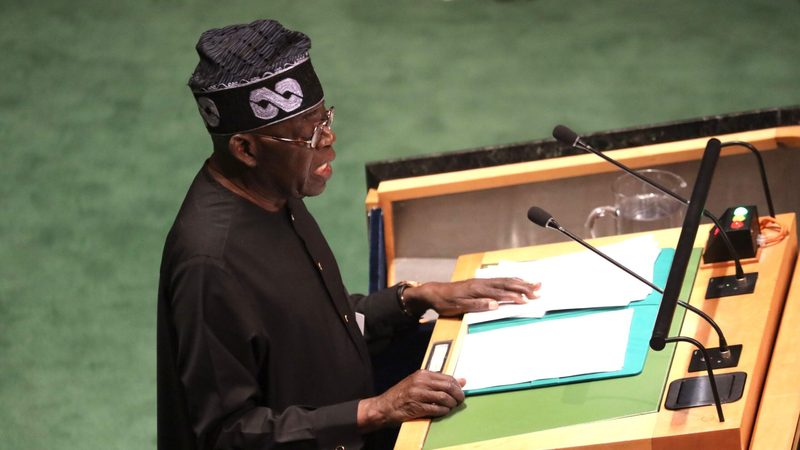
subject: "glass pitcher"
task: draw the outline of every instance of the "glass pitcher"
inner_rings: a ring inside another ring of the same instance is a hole
[[[616,178],[612,184],[612,189],[614,197],[614,205],[602,206],[593,209],[588,216],[585,225],[586,229],[592,238],[605,234],[622,234],[676,227],[680,226],[685,209],[683,204],[653,187],[628,174]],[[642,169],[635,172],[652,180],[674,193],[683,196],[687,186],[686,181],[678,175],[668,171],[657,169]],[[598,220],[604,218],[614,218],[614,233],[598,233]]]

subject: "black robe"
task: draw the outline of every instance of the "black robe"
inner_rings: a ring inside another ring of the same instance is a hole
[[[349,296],[343,285],[337,263],[316,223],[301,200],[290,200],[280,212],[268,212],[224,188],[203,168],[194,180],[166,240],[160,275],[158,306],[158,446],[160,450],[296,447],[301,448],[360,448],[364,442],[355,425],[358,400],[373,395],[369,350],[355,320],[354,310],[366,315],[366,339],[385,340],[395,329],[413,322],[400,311],[394,288],[368,296]]]

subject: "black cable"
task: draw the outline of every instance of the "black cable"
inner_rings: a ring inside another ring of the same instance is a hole
[[[698,315],[704,319],[714,328],[718,335],[720,352],[724,358],[730,356],[730,351],[725,338],[721,329],[715,321],[703,311],[691,305],[687,302],[678,299],[677,303],[692,312]],[[706,359],[708,365],[710,364],[710,360]]]
[[[775,211],[773,205],[772,199],[767,180],[767,177],[762,157],[759,151],[750,143],[742,141],[731,141],[727,142],[721,143],[721,147],[732,146],[741,146],[746,148],[754,154],[758,162],[761,179],[767,202],[769,211],[771,217],[775,219]]]

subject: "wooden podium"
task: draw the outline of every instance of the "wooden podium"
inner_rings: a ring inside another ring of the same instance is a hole
[[[474,429],[464,430],[477,438],[449,443],[439,437],[440,422],[416,421],[404,424],[396,448],[598,448],[615,449],[736,448],[773,449],[795,447],[800,407],[800,386],[797,382],[800,364],[800,275],[793,276],[798,243],[794,214],[779,215],[777,219],[792,231],[782,243],[762,249],[756,260],[745,263],[745,271],[760,273],[755,293],[716,300],[703,299],[709,277],[734,273],[731,265],[702,266],[699,270],[690,303],[716,318],[730,342],[745,346],[739,367],[718,372],[743,371],[748,373],[742,400],[723,406],[727,422],[718,423],[714,406],[667,412],[661,397],[651,403],[661,405],[652,413],[552,428],[538,427],[497,436],[491,433],[493,421],[503,420],[503,411],[490,411],[475,429],[488,431],[482,437]],[[367,211],[380,210],[382,239],[376,246],[385,252],[385,278],[389,286],[400,280],[435,281],[470,278],[477,267],[504,258],[526,260],[583,249],[576,243],[558,243],[559,233],[534,232],[524,213],[533,204],[553,213],[562,225],[574,232],[580,231],[587,213],[595,206],[608,204],[609,186],[621,172],[595,155],[582,154],[383,180],[369,191],[366,201]],[[746,141],[760,149],[773,190],[772,195],[777,211],[800,211],[800,196],[794,187],[800,160],[800,125],[786,124],[769,128],[715,135],[722,141]],[[752,155],[735,146],[723,152],[705,208],[716,213],[736,205],[758,205],[760,216],[767,216],[763,192]],[[679,174],[691,184],[709,136],[616,149],[605,153],[633,169],[658,168]],[[439,319],[432,341],[456,339],[446,370],[452,372],[459,341],[465,330],[458,319]],[[713,330],[692,314],[685,315],[680,334],[696,338],[705,345],[718,346]],[[688,344],[678,344],[662,390],[662,397],[670,380],[686,377],[690,354],[694,349]],[[655,232],[665,247],[674,247],[678,234],[677,229]],[[703,247],[708,228],[703,226],[694,246]],[[457,422],[458,412],[442,420],[441,424]],[[619,238],[602,238],[593,243],[607,244]],[[475,396],[465,402],[468,406],[482,403]]]
[[[484,449],[589,449],[781,449],[796,445],[798,418],[800,414],[800,385],[797,381],[800,370],[800,276],[795,268],[797,249],[796,219],[794,213],[778,215],[778,219],[790,232],[780,243],[761,249],[757,257],[744,262],[745,272],[759,272],[755,293],[717,299],[704,299],[710,277],[734,274],[731,263],[700,265],[689,302],[714,318],[723,330],[729,343],[744,345],[738,367],[717,370],[716,373],[745,372],[747,376],[742,399],[723,405],[726,421],[719,423],[714,405],[673,411],[663,408],[667,384],[676,379],[699,376],[705,372],[687,373],[693,347],[688,344],[677,344],[657,412],[649,413],[497,437],[490,432],[493,420],[502,420],[503,413],[524,414],[524,408],[547,408],[557,413],[559,404],[521,405],[519,411],[485,411],[486,436],[470,442],[453,441],[435,448]],[[576,243],[569,242],[463,255],[458,259],[453,280],[470,279],[479,266],[505,260],[532,260],[584,249]],[[467,330],[461,319],[438,319],[430,342],[453,340],[454,344],[445,365],[445,373],[453,373],[459,352],[459,345]],[[403,424],[395,449],[414,449],[429,448],[425,440],[438,431],[428,420],[417,420]],[[686,313],[680,329],[681,335],[695,338],[708,347],[716,347],[719,342],[712,328],[695,314]],[[653,232],[662,247],[674,247],[679,233],[678,228]],[[709,225],[702,225],[694,247],[704,247]],[[624,239],[626,235],[596,239],[592,244],[601,245]],[[465,402],[467,409],[472,397],[468,397]]]

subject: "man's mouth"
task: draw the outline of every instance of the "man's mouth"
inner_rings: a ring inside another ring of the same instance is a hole
[[[316,168],[313,172],[317,175],[319,176],[326,177],[330,176],[332,171],[332,167],[329,162],[326,162]]]

